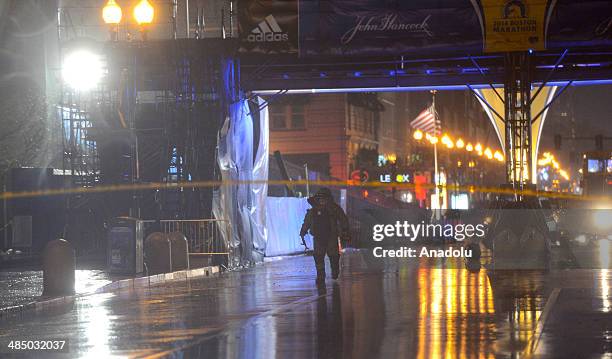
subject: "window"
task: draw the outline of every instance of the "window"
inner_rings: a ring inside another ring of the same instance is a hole
[[[603,172],[603,161],[602,161],[595,159],[588,159],[587,166],[588,173],[598,173]]]
[[[376,135],[376,119],[379,114],[368,109],[361,107],[352,105],[350,109],[350,118],[351,128],[359,132],[372,134]]]
[[[302,104],[295,104],[291,106],[291,128],[296,129],[301,129],[305,128],[304,105]]]
[[[303,104],[294,104],[292,105],[282,105],[270,106],[269,110],[271,129],[276,130],[305,129],[305,113]]]
[[[274,129],[286,129],[286,121],[285,106],[269,106],[269,112],[271,128]]]

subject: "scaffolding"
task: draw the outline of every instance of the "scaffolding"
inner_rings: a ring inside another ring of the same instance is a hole
[[[507,53],[504,58],[505,64],[504,100],[506,128],[505,135],[505,148],[507,156],[506,167],[506,180],[515,190],[523,190],[525,186],[530,185],[532,177],[531,154],[531,145],[532,141],[531,130],[531,88],[532,84],[531,77],[532,70],[530,66],[528,53]]]

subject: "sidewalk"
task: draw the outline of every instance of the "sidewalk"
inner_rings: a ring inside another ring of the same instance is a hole
[[[219,267],[215,266],[193,268],[186,270],[149,276],[141,274],[135,275],[111,274],[106,271],[104,262],[99,259],[77,259],[77,268],[75,272],[75,294],[67,297],[42,297],[43,287],[43,272],[38,265],[31,265],[0,269],[0,318],[9,316],[13,313],[31,309],[37,310],[74,300],[74,298],[96,293],[103,293],[113,291],[120,288],[135,288],[146,287],[163,283],[211,275],[219,272]]]

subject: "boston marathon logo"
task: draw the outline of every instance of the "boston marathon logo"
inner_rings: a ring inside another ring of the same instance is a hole
[[[264,20],[259,23],[256,28],[254,28],[248,36],[246,41],[253,42],[277,42],[288,41],[288,34],[281,29],[276,20],[272,15],[268,15]]]
[[[494,20],[493,25],[493,31],[500,33],[522,33],[537,32],[537,20],[533,18],[528,18],[526,6],[522,1],[516,0],[512,0],[507,2],[503,8],[502,18]]]
[[[373,16],[369,17],[363,16],[358,16],[354,27],[345,32],[341,38],[342,44],[349,44],[359,33],[372,33],[390,31],[398,31],[410,33],[419,33],[424,34],[428,37],[433,37],[433,33],[430,29],[429,22],[431,15],[426,16],[423,20],[417,23],[406,23],[401,21],[397,14],[389,13],[381,16]]]

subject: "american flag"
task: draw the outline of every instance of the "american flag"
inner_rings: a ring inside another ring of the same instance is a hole
[[[418,129],[422,131],[431,135],[439,135],[441,132],[441,123],[436,117],[434,108],[431,106],[421,112],[410,124],[412,128]]]

